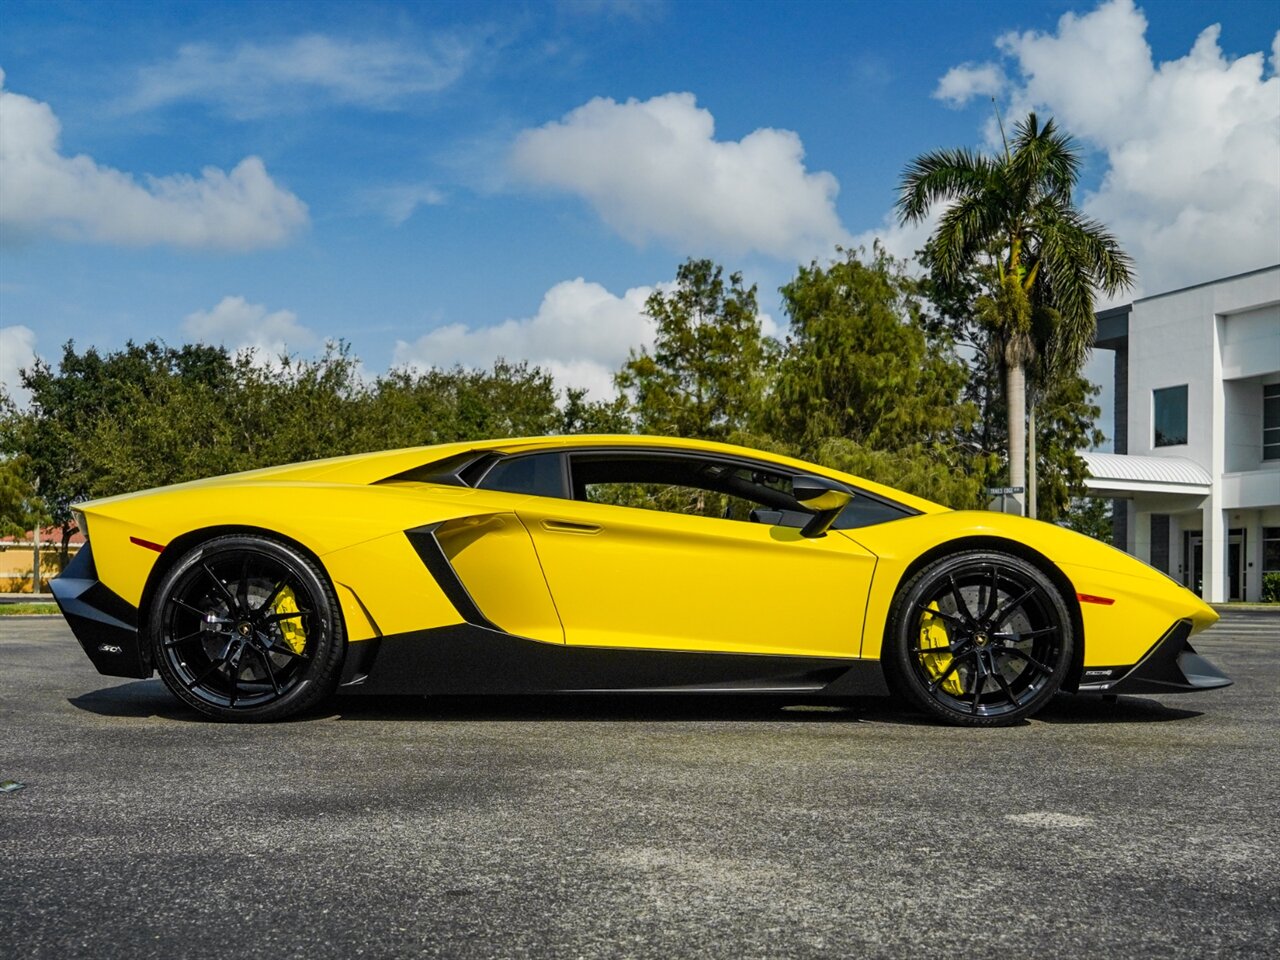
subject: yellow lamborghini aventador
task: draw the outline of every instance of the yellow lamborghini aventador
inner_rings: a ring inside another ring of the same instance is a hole
[[[297,713],[337,690],[346,693],[676,692],[877,695],[894,691],[945,722],[976,725],[1010,724],[1037,711],[1060,689],[1083,693],[1177,692],[1225,686],[1231,681],[1195,653],[1187,639],[1217,620],[1215,612],[1181,585],[1118,550],[1056,526],[995,513],[959,512],[860,478],[773,454],[710,442],[631,436],[579,436],[487,441],[398,450],[259,470],[85,503],[78,521],[89,542],[51,588],[77,637],[100,673],[145,679],[156,669],[175,696],[213,719],[267,721]]]

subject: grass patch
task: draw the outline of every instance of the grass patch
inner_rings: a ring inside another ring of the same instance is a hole
[[[0,616],[10,615],[57,614],[59,610],[56,603],[50,602],[18,602],[14,603],[0,603]]]

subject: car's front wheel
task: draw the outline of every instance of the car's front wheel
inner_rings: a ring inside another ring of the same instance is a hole
[[[306,709],[332,692],[336,684],[344,651],[343,626],[333,588],[315,563],[292,546],[263,536],[234,535],[215,538],[188,551],[168,571],[155,592],[147,623],[152,653],[162,679],[173,694],[202,713],[220,720],[259,721],[279,719]]]
[[[1041,570],[1020,557],[996,551],[964,551],[939,559],[921,570],[902,587],[894,601],[885,666],[896,687],[918,706],[946,722],[962,725],[995,726],[1018,722],[1040,709],[1057,692],[1071,665],[1074,639],[1071,616],[1061,592]]]

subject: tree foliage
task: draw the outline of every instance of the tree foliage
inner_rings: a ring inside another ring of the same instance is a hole
[[[655,324],[654,348],[634,351],[615,377],[615,383],[626,402],[636,428],[643,433],[726,440],[747,428],[762,395],[764,374],[772,351],[772,343],[762,336],[755,287],[744,288],[741,273],[732,273],[726,284],[722,267],[706,259],[690,259],[678,268],[675,288],[669,292],[657,291],[650,296],[644,308]]]
[[[844,251],[844,258],[824,267],[815,262],[804,268],[781,290],[791,326],[773,383],[772,400],[762,422],[769,432],[793,444],[806,455],[815,454],[830,437],[851,441],[870,449],[893,451],[916,446],[948,443],[976,417],[976,409],[959,401],[966,374],[943,337],[932,337],[921,321],[923,311],[918,282],[906,274],[902,265],[878,247],[865,264],[854,251]]]
[[[927,316],[927,325],[941,334],[951,336],[968,371],[961,397],[976,408],[977,414],[970,428],[962,432],[962,443],[969,448],[994,452],[1007,450],[1007,399],[1001,387],[1001,335],[979,316],[978,299],[981,286],[974,269],[953,283],[941,284],[931,277],[923,279],[924,292],[936,309]],[[1085,463],[1075,451],[1096,447],[1105,439],[1095,424],[1101,412],[1095,402],[1099,389],[1078,373],[1061,372],[1048,386],[1037,406],[1037,493],[1039,518],[1053,522],[1064,519],[1072,501],[1084,496]],[[994,456],[989,484],[1006,485],[1011,481],[1007,458]]]
[[[1032,374],[1032,408],[1061,381],[1077,377],[1095,337],[1094,291],[1114,294],[1132,284],[1132,261],[1102,224],[1084,216],[1073,204],[1072,194],[1079,178],[1080,158],[1074,142],[1050,120],[1041,125],[1035,113],[1018,122],[1002,156],[987,156],[965,149],[942,149],[921,155],[910,164],[902,177],[897,206],[902,223],[920,222],[935,208],[944,207],[926,250],[926,264],[939,288],[977,280],[981,291],[973,301],[974,313],[988,330],[987,348],[991,359],[1004,373],[1009,475],[1015,486],[1024,484],[1026,373]]]
[[[7,477],[20,468],[30,484],[38,481],[40,496],[67,539],[73,531],[71,509],[77,501],[271,465],[396,447],[505,436],[546,434],[560,430],[564,418],[549,374],[535,367],[498,361],[490,370],[394,370],[367,383],[360,374],[358,361],[339,343],[314,360],[285,357],[266,365],[250,354],[231,356],[222,348],[191,344],[174,348],[154,341],[106,353],[67,344],[56,368],[39,360],[22,378],[31,395],[30,406],[21,412],[8,403],[0,415],[0,451],[13,458],[4,462]]]
[[[834,263],[803,266],[781,292],[792,327],[784,345],[761,335],[753,289],[744,290],[736,273],[725,286],[721,269],[707,261],[689,261],[682,269],[676,291],[651,297],[648,308],[658,327],[655,350],[634,353],[617,376],[631,421],[643,432],[726,440],[813,460],[959,507],[980,507],[990,458],[959,443],[978,411],[960,399],[967,371],[954,355],[945,329],[927,326],[918,282],[879,247],[865,262],[859,252],[843,251]]]

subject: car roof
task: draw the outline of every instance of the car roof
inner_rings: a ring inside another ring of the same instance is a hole
[[[506,438],[394,450],[314,464],[317,469],[306,476],[292,474],[289,479],[358,484],[372,483],[403,472],[467,452],[490,452],[508,454],[548,451],[601,450],[661,450],[718,455],[774,464],[789,471],[814,473],[851,484],[925,513],[936,513],[949,508],[881,484],[836,470],[768,451],[708,440],[629,434],[580,434],[519,438]]]

